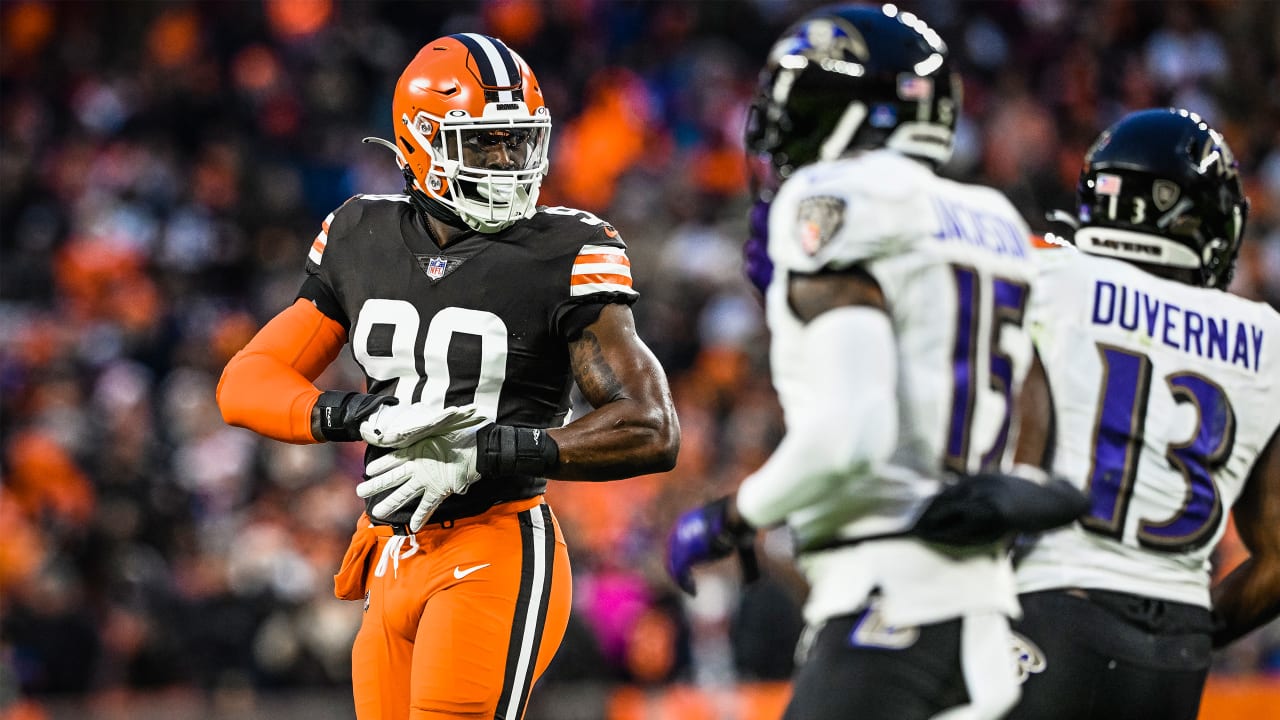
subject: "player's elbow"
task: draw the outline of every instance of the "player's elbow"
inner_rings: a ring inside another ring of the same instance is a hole
[[[264,398],[272,397],[270,388],[259,379],[263,376],[262,355],[241,349],[225,366],[215,390],[215,399],[224,422],[229,425],[259,431],[255,419],[259,414]]]
[[[242,427],[244,423],[238,408],[242,405],[234,400],[239,394],[240,379],[237,370],[241,357],[238,353],[225,366],[215,390],[215,400],[225,424]]]
[[[664,430],[655,444],[654,461],[656,467],[655,472],[666,472],[672,470],[677,463],[680,446],[680,434],[678,424],[673,423]]]
[[[632,455],[637,475],[664,472],[673,469],[677,461],[681,437],[679,424],[673,406],[669,403],[636,403],[633,407],[630,417],[619,422],[619,427],[627,427],[632,435],[631,445],[636,450]]]
[[[647,440],[649,472],[668,472],[676,466],[681,442],[681,434],[679,424],[673,408],[667,407],[658,409],[651,413]]]

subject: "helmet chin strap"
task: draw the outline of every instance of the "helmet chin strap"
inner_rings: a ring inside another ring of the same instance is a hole
[[[382,145],[395,153],[398,165],[406,180],[406,193],[419,211],[457,229],[468,229],[487,234],[497,232],[532,214],[533,203],[528,203],[529,211],[514,215],[504,221],[494,222],[484,220],[478,215],[467,216],[471,211],[465,204],[477,202],[463,197],[455,197],[456,211],[433,197],[420,188],[401,150],[392,142],[376,137],[365,137],[362,142]],[[490,180],[485,183],[477,183],[476,192],[487,201],[529,201],[529,193],[513,181],[498,181]],[[458,181],[455,177],[451,182],[451,189]]]
[[[456,229],[475,229],[458,215],[441,203],[420,190],[413,186],[412,175],[408,173],[406,192],[410,198],[413,205],[420,211]]]

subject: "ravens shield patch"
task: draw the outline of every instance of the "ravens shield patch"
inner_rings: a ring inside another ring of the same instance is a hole
[[[797,219],[801,246],[808,255],[814,255],[833,239],[842,226],[846,204],[843,198],[832,196],[814,196],[803,199],[798,206]]]

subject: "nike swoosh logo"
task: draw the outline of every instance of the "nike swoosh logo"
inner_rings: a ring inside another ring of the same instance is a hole
[[[479,565],[463,570],[462,570],[460,566],[455,566],[453,573],[455,579],[461,579],[477,571],[490,566],[490,563],[487,563]]]

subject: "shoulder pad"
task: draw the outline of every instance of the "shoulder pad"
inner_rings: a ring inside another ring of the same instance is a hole
[[[590,231],[585,234],[592,239],[607,243],[615,243],[622,244],[620,234],[609,222],[588,211],[562,206],[540,206],[534,216],[551,225],[558,226],[578,227]]]
[[[314,273],[321,265],[325,251],[329,244],[331,237],[338,237],[364,219],[366,215],[389,212],[400,213],[412,207],[408,195],[379,195],[357,194],[346,201],[337,209],[330,213],[322,223],[320,231],[314,239],[308,254],[307,270]]]
[[[923,214],[918,206],[922,201],[924,184],[937,178],[924,166],[893,153],[877,152],[829,163],[820,163],[803,168],[785,182],[772,204],[769,229],[771,259],[779,266],[802,272],[844,267],[896,252],[902,239],[912,237]]]

